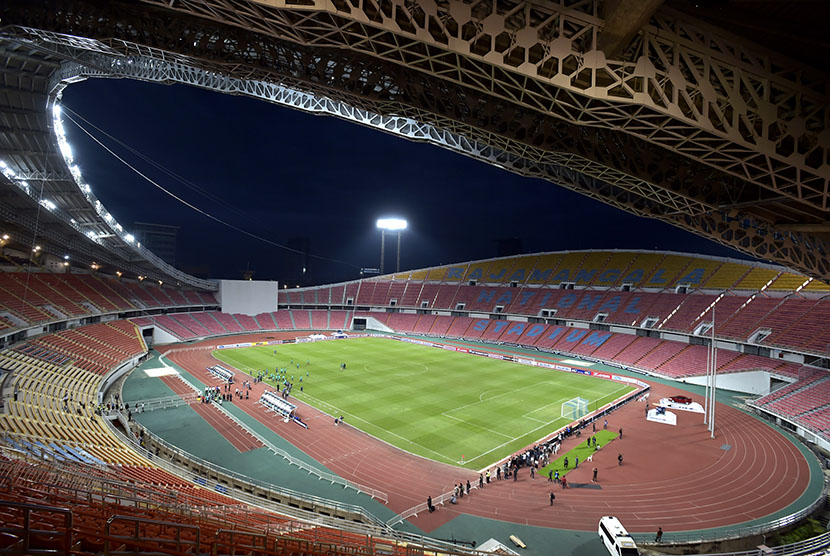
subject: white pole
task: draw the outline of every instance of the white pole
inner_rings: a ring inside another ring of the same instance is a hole
[[[704,424],[708,424],[709,391],[710,378],[711,346],[707,346],[706,359],[706,376],[705,385],[704,408]]]
[[[381,253],[380,266],[380,274],[382,275],[384,271],[384,266],[385,244],[385,229],[382,229]]]
[[[712,314],[712,341],[713,345],[712,358],[712,397],[710,405],[711,411],[710,425],[711,429],[711,438],[715,438],[715,408],[717,376],[717,355],[715,337],[716,337],[715,330],[715,309],[713,306]]]
[[[401,232],[402,231],[398,230],[397,235],[397,254],[396,269],[396,273],[400,272],[400,262],[401,240]]]

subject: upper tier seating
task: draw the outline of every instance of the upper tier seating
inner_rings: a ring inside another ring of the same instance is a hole
[[[133,311],[148,308],[183,306],[200,306],[216,302],[212,293],[201,294],[193,291],[181,291],[166,287],[162,288],[150,283],[134,283],[85,273],[75,274],[56,274],[45,272],[0,272],[0,330],[19,328],[35,324],[114,312]]]

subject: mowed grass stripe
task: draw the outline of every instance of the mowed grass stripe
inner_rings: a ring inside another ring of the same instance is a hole
[[[251,374],[266,370],[272,374],[276,367],[285,368],[288,378],[294,382],[293,396],[331,415],[344,415],[348,423],[380,439],[413,453],[449,464],[466,464],[475,468],[482,468],[528,445],[569,422],[561,417],[561,404],[578,396],[590,400],[591,411],[609,402],[634,388],[616,382],[379,338],[356,338],[347,340],[218,350],[213,353],[220,360]],[[346,371],[340,371],[340,363],[347,363]]]

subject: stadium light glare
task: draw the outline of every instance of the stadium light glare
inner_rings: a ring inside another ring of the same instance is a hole
[[[397,257],[396,272],[400,272],[400,256],[401,232],[407,228],[408,224],[406,220],[401,218],[382,218],[377,220],[377,228],[381,229],[381,250],[380,273],[383,274],[384,270],[385,246],[385,236],[387,231],[397,233]]]
[[[9,240],[10,238],[9,234],[3,234],[2,239],[5,241]]]
[[[377,220],[376,226],[383,230],[393,231],[406,230],[408,224],[405,219],[397,218],[382,218]]]

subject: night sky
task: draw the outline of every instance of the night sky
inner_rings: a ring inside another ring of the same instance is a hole
[[[525,178],[434,146],[412,142],[330,117],[314,116],[260,101],[214,93],[184,86],[165,86],[125,80],[90,80],[67,87],[62,103],[125,144],[207,192],[205,197],[150,165],[89,126],[84,126],[139,170],[197,207],[239,228],[284,245],[294,238],[307,238],[311,257],[303,283],[309,285],[359,278],[360,267],[379,267],[380,233],[374,226],[378,216],[407,217],[409,226],[402,239],[401,268],[410,269],[497,256],[496,239],[508,237],[520,238],[524,252],[619,248],[660,249],[743,258],[739,253],[666,224],[636,217],[541,180]],[[254,278],[276,280],[292,285],[300,281],[300,257],[223,226],[173,200],[127,168],[64,117],[69,140],[83,175],[103,204],[129,232],[134,220],[180,226],[177,267],[212,278],[240,278],[245,268],[255,270]],[[386,272],[394,270],[394,248],[387,250]]]

